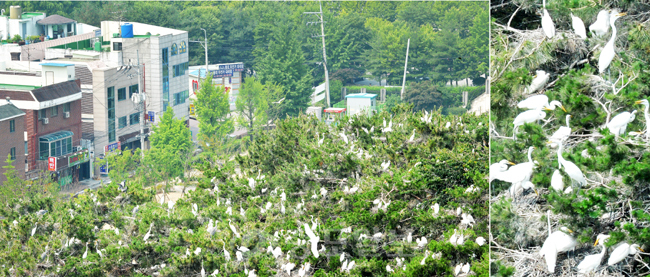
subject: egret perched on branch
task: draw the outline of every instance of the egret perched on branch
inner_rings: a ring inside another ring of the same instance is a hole
[[[602,247],[602,252],[598,254],[590,255],[586,256],[583,261],[579,263],[577,267],[580,273],[585,274],[594,271],[600,264],[602,259],[605,254],[606,250],[605,241],[611,236],[603,234],[599,234],[595,243],[594,242],[594,246],[599,245]]]
[[[603,73],[609,66],[613,60],[616,54],[615,51],[615,44],[617,32],[615,25],[615,21],[619,18],[626,15],[626,13],[619,13],[615,10],[610,14],[609,23],[613,30],[611,39],[607,43],[601,52],[598,63],[599,73]]]
[[[637,110],[635,110],[630,113],[631,112],[625,112],[621,113],[616,116],[607,124],[607,128],[609,128],[610,132],[614,134],[617,137],[626,133],[627,124],[631,122],[635,119],[635,115],[637,112]]]
[[[525,93],[529,94],[534,93],[538,90],[542,89],[546,84],[549,80],[550,76],[550,73],[547,73],[543,70],[536,70],[536,74],[533,79],[530,85],[525,89]]]
[[[306,233],[309,238],[309,241],[311,245],[311,250],[313,255],[318,259],[319,255],[317,246],[320,240],[320,237],[315,235],[314,233],[310,227],[307,223],[304,223],[304,228]]]
[[[543,13],[541,21],[543,31],[547,38],[552,38],[555,34],[555,27],[553,21],[545,7],[545,0],[543,0]]]
[[[530,180],[533,171],[536,166],[535,162],[532,159],[532,152],[535,147],[531,146],[528,151],[529,162],[517,164],[509,168],[507,171],[499,173],[494,178],[497,179],[514,184],[522,183]]]
[[[87,258],[88,250],[88,246],[89,242],[87,242],[86,245],[86,249],[83,255],[82,254],[82,259],[86,260],[85,259]]]
[[[36,232],[38,223],[37,221],[35,224],[35,226],[32,230],[31,233],[31,237],[33,237]]]
[[[594,23],[589,26],[590,32],[593,32],[596,36],[600,36],[604,35],[608,32],[610,23],[609,25],[610,11],[608,10],[602,10],[597,14],[597,19]]]
[[[545,257],[548,269],[550,273],[554,273],[558,253],[564,252],[575,249],[577,245],[577,240],[568,234],[566,233],[573,233],[573,231],[563,226],[557,231],[551,233],[551,227],[550,218],[551,212],[549,209],[547,212],[548,228],[549,236],[545,241],[540,251],[540,255]]]
[[[566,110],[560,102],[556,100],[549,102],[548,96],[543,94],[532,96],[524,100],[520,101],[516,106],[523,109],[536,110],[546,108],[549,110],[555,110],[556,107],[560,107],[563,111],[567,112]]]
[[[225,259],[226,261],[230,261],[231,257],[229,252],[225,249],[225,243],[222,239],[223,247],[224,248],[222,248],[224,252]]]
[[[531,123],[545,118],[546,117],[546,113],[542,111],[542,109],[547,110],[551,110],[548,108],[543,108],[541,109],[533,110],[529,110],[521,113],[515,118],[513,122],[514,126],[513,133],[513,138],[516,137],[516,134],[518,127],[523,125],[527,123]]]
[[[560,170],[555,170],[552,176],[551,183],[551,187],[556,190],[556,191],[561,192],[564,190],[564,186],[563,177],[561,174]]]
[[[649,133],[648,129],[650,125],[650,113],[649,115],[650,104],[648,100],[644,99],[634,102],[636,103],[634,104],[641,104],[645,106],[644,112],[644,116],[646,123],[646,130],[645,134],[647,139],[650,135],[650,131]]]
[[[229,222],[229,226],[234,235],[238,238],[241,238],[240,234],[238,233],[236,229],[231,223],[231,219],[228,219]]]
[[[571,129],[569,123],[572,116],[570,115],[566,115],[566,126],[562,126],[551,136],[550,140],[553,141],[562,141],[567,140],[571,133]]]
[[[503,159],[497,163],[491,164],[489,170],[490,174],[489,179],[490,182],[495,179],[495,177],[498,173],[507,171],[508,167],[508,165],[515,165],[515,164],[507,160]]]
[[[564,142],[560,141],[557,156],[558,154],[558,161],[560,165],[564,167],[564,170],[569,176],[572,180],[572,183],[577,182],[579,186],[585,185],[586,184],[586,180],[583,173],[582,172],[579,167],[576,166],[573,162],[565,160],[562,155],[563,143]]]
[[[154,225],[153,221],[150,225],[150,227],[148,231],[145,235],[143,239],[146,243],[147,239],[151,236],[151,230]]]
[[[580,18],[573,15],[573,13],[571,13],[572,22],[572,26],[576,35],[578,35],[581,39],[585,39],[587,38],[586,29],[584,23]]]
[[[339,134],[345,143],[348,144],[348,139],[345,133],[344,132],[340,132]]]
[[[630,245],[627,243],[623,243],[613,250],[608,260],[608,265],[614,265],[622,261],[629,255],[635,255],[638,251],[645,252],[640,247],[638,244],[634,244]]]

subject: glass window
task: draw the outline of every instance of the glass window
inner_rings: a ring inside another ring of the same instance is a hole
[[[121,88],[119,89],[118,90],[118,101],[126,100],[126,88]]]
[[[131,98],[134,93],[138,93],[138,85],[136,84],[137,85],[133,85],[129,87],[129,98]]]
[[[47,110],[45,109],[41,110],[39,112],[39,119],[47,118]]]
[[[130,125],[138,124],[139,122],[139,113],[135,113],[130,115]]]
[[[27,156],[29,151],[28,150],[28,143],[26,140],[24,143],[25,152],[24,150],[26,156]]]
[[[120,129],[124,128],[124,127],[128,126],[127,121],[127,116],[122,116],[124,117],[120,117],[118,121],[119,126],[117,127]]]
[[[67,138],[67,149],[68,147],[67,153],[71,153],[73,152],[72,149],[72,144],[71,137]]]
[[[109,87],[107,91],[108,121],[108,135],[109,143],[114,142],[116,137],[115,130],[115,106],[114,91],[114,87]]]
[[[10,151],[11,159],[12,160],[16,160],[16,148],[14,147],[12,147]]]
[[[54,117],[58,115],[58,106],[54,106],[50,108],[51,110],[51,117]]]
[[[39,154],[39,159],[43,160],[48,158],[49,156],[49,143],[45,142],[40,142],[39,149],[40,149]]]
[[[70,103],[66,103],[64,104],[63,105],[63,112],[70,112]]]
[[[15,131],[15,120],[10,120],[10,133],[16,132]]]

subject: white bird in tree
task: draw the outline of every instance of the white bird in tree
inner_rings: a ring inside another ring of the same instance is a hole
[[[551,17],[545,7],[545,0],[543,0],[543,13],[541,21],[543,31],[547,38],[552,38],[555,34],[555,27]]]
[[[576,35],[582,39],[587,39],[587,35],[586,30],[584,23],[580,18],[575,16],[571,13],[572,22],[572,26]]]
[[[619,18],[626,15],[626,13],[619,13],[615,10],[610,13],[609,23],[612,29],[612,36],[603,49],[599,57],[598,66],[600,75],[605,72],[605,71],[610,65],[614,58],[616,54],[615,49],[615,44],[617,32],[615,25],[615,21]]]
[[[391,132],[392,130],[392,117],[388,125],[389,126],[382,129],[382,133],[384,133]],[[385,124],[385,120],[384,118],[384,122]]]
[[[549,110],[554,110],[559,107],[566,112],[566,110],[560,102],[556,100],[554,100],[549,103],[549,97],[544,94],[535,95],[527,98],[528,99],[523,100],[517,104],[517,107],[524,109],[533,110],[537,110],[545,108]]]
[[[153,221],[150,225],[150,227],[148,231],[145,235],[143,239],[146,242],[151,235],[151,230],[154,225]]]
[[[539,90],[543,88],[549,80],[550,76],[550,73],[548,73],[543,70],[536,70],[536,74],[533,79],[530,85],[526,88],[525,93],[529,94],[534,93]]]
[[[85,259],[87,258],[88,250],[88,246],[89,242],[87,242],[86,245],[86,249],[83,255],[82,254],[82,259],[86,260]]]
[[[318,140],[318,146],[320,147],[323,143],[325,136],[324,132],[323,135],[323,137],[322,138]]]
[[[243,259],[243,255],[241,251],[236,251],[236,255],[237,261],[242,261]]]
[[[239,234],[235,228],[231,223],[231,219],[229,219],[229,226],[234,235],[238,238],[241,238],[240,234]]]
[[[549,273],[554,273],[558,253],[565,252],[574,249],[577,245],[577,240],[568,234],[574,232],[563,226],[557,231],[551,233],[551,229],[550,218],[551,212],[549,209],[547,212],[548,228],[549,236],[545,241],[540,251],[540,255],[544,257],[546,261]]]
[[[248,184],[252,191],[253,190],[255,189],[255,179],[250,177],[248,179]]]
[[[556,191],[561,192],[564,190],[564,186],[563,177],[561,174],[560,170],[555,170],[552,176],[551,183],[551,187],[556,190]]]
[[[218,269],[214,269],[216,270],[210,275],[213,276],[217,276],[219,274],[219,270]]]
[[[194,252],[195,255],[199,255],[202,251],[203,250],[199,247],[197,247],[197,248]]]
[[[205,270],[203,266],[203,262],[201,262],[202,267],[201,270],[201,276],[204,277],[206,276],[206,274]]]
[[[467,274],[468,272],[469,274],[470,268],[470,264],[468,263],[466,263],[461,269],[463,273]]]
[[[162,193],[160,199],[160,205],[163,205],[164,204],[165,192],[163,188]]]
[[[435,203],[432,207],[434,211],[434,214],[438,214],[439,213],[440,205],[437,203]]]
[[[484,245],[486,241],[483,237],[479,237],[476,239],[476,243],[480,246]]]
[[[389,160],[385,162],[382,162],[381,164],[382,170],[385,171],[387,170],[390,165],[390,160]]]
[[[495,179],[498,174],[499,173],[507,171],[509,165],[515,165],[515,164],[507,160],[504,159],[500,161],[500,162],[492,164],[489,169],[490,171],[489,182],[490,182]]]
[[[645,134],[646,138],[649,138],[650,136],[650,127],[649,129],[650,123],[650,112],[649,114],[650,107],[650,103],[647,99],[643,99],[635,102],[635,104],[640,104],[644,105],[645,109],[644,110],[644,115],[646,127],[646,131]]]
[[[348,138],[344,132],[340,132],[339,134],[345,143],[346,144],[348,144]]]
[[[607,247],[604,245],[605,241],[611,236],[603,234],[599,234],[593,246],[600,245],[602,248],[602,252],[598,254],[590,255],[586,256],[582,262],[578,264],[577,268],[578,268],[579,273],[585,274],[593,271],[600,265],[601,261],[605,254]]]
[[[208,224],[207,231],[210,235],[211,236],[212,236],[216,233],[217,229],[216,224],[213,223],[213,219],[210,219]]]
[[[99,248],[98,247],[98,242],[96,239],[95,242],[96,251],[100,257],[100,259],[103,259],[103,255]]]
[[[529,110],[521,113],[515,117],[514,121],[513,122],[514,126],[513,133],[513,137],[516,138],[516,134],[519,127],[527,123],[532,123],[545,118],[547,114],[540,109],[536,109],[538,110]],[[545,110],[551,110],[548,108],[541,108]]]
[[[133,217],[135,217],[135,215],[139,210],[139,205],[137,205],[137,206],[133,208],[132,213]]]
[[[424,248],[428,243],[428,241],[426,237],[422,237],[421,239],[417,239],[416,237],[416,242],[418,247],[420,248]]]
[[[638,251],[643,252],[645,251],[637,244],[633,244],[631,245],[627,243],[622,243],[622,244],[615,248],[610,255],[610,256],[608,260],[608,265],[612,266],[622,261],[629,255],[635,255]]]
[[[35,226],[32,230],[31,233],[31,237],[33,237],[36,232],[38,223],[37,221],[35,224]]]
[[[299,270],[298,275],[298,276],[302,277],[305,276],[306,273],[309,272],[310,267],[310,263],[305,263],[307,264],[303,264]]]
[[[597,14],[597,19],[594,23],[589,26],[590,32],[592,32],[597,36],[601,36],[606,35],[609,30],[610,25],[609,23],[610,11],[608,10],[602,10]]]
[[[559,142],[559,146],[557,154],[558,156],[558,161],[560,165],[564,167],[564,171],[568,174],[572,181],[572,183],[575,182],[580,186],[585,185],[586,183],[586,179],[584,175],[578,166],[573,163],[573,162],[565,160],[562,155],[563,142]]]
[[[425,265],[426,261],[426,260],[428,257],[430,253],[428,250],[426,250],[424,258],[421,260],[420,265]]]
[[[391,265],[386,265],[386,271],[390,273],[392,273],[395,271],[389,266]]]
[[[630,113],[631,112],[624,112],[619,114],[612,119],[607,125],[611,133],[612,133],[617,137],[621,135],[626,134],[625,133],[628,123],[632,122],[635,118],[636,110],[635,110]]]
[[[454,270],[454,275],[457,276],[460,274],[462,268],[462,264],[458,264],[458,266],[457,264]]]
[[[572,116],[570,115],[566,115],[566,126],[562,126],[553,134],[549,140],[554,141],[562,141],[568,139],[571,133],[571,129],[569,123]]]
[[[320,240],[320,237],[315,235],[314,233],[307,223],[304,223],[304,228],[306,233],[309,238],[312,253],[317,259],[319,256],[319,254],[317,246]]]
[[[415,135],[416,128],[415,130],[414,128],[411,136],[409,139],[409,142],[413,142]]]
[[[225,249],[225,242],[222,241],[223,245],[222,248],[224,252],[225,259],[226,261],[230,261],[231,257],[229,252]]]

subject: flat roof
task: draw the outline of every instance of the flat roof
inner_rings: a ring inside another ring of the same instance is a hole
[[[7,90],[22,90],[29,91],[41,88],[41,86],[23,85],[5,84],[0,84],[0,89]]]
[[[66,63],[42,63],[39,65],[44,66],[50,66],[61,67],[74,66],[74,64]]]
[[[24,14],[23,12],[21,16],[22,18],[20,19],[26,19],[31,18],[35,16],[45,15],[44,14],[46,13],[32,12],[24,12]]]
[[[328,108],[324,110],[327,113],[341,113],[347,110],[345,109],[347,108]]]
[[[360,93],[358,94],[352,94],[346,95],[345,99],[350,98],[367,98],[371,99],[376,97],[377,96],[376,94]]]

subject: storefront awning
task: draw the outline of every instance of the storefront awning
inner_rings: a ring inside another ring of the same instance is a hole
[[[54,133],[43,136],[39,138],[39,141],[44,141],[48,142],[55,141],[62,139],[62,138],[71,137],[74,135],[73,132],[69,131],[60,131]]]

